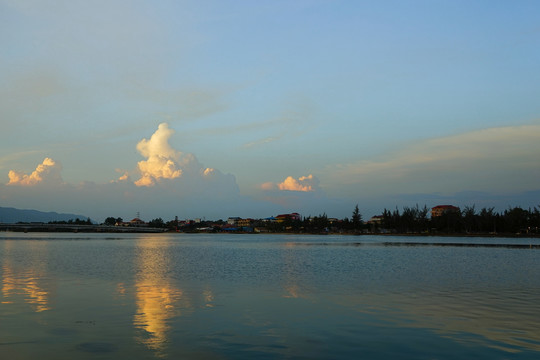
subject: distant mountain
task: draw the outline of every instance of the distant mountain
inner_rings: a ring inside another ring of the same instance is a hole
[[[89,218],[83,215],[70,214],[51,212],[43,212],[35,210],[24,210],[12,208],[0,207],[0,223],[34,222],[38,222],[63,221],[74,220],[78,218],[82,220],[88,219]]]

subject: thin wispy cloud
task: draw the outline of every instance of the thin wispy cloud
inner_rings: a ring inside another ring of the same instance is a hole
[[[42,152],[38,150],[27,150],[29,151],[16,152],[2,156],[0,156],[0,169],[4,169],[10,167],[12,163],[14,163],[23,158],[32,155],[40,154]]]
[[[280,134],[282,135],[269,137],[255,141],[244,144],[243,147],[244,148],[248,149],[253,147],[270,143],[276,141],[280,139],[284,136],[284,134]]]
[[[527,190],[535,189],[540,175],[540,125],[532,124],[519,126],[491,128],[445,137],[420,141],[374,160],[364,160],[353,163],[335,165],[328,167],[328,177],[346,186],[356,186],[363,191],[377,193],[423,191],[453,192],[459,189],[501,191],[508,188],[510,183],[514,189]]]

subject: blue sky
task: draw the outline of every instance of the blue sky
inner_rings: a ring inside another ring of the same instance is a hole
[[[357,202],[365,218],[396,206],[452,204],[497,207],[540,205],[540,4],[536,1],[152,1],[40,1],[0,0],[0,178],[0,206],[86,214],[100,221],[108,216],[130,217],[138,211],[142,217],[221,218],[229,216],[260,217],[295,211],[307,215],[349,216]]]

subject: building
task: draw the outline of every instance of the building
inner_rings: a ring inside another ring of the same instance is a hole
[[[440,205],[433,207],[431,210],[431,217],[438,217],[448,213],[458,213],[460,212],[460,208],[452,205]]]
[[[237,226],[239,220],[241,220],[241,218],[239,217],[229,217],[227,221],[227,223],[228,225]]]
[[[254,220],[249,218],[247,219],[238,219],[236,225],[239,227],[250,227],[253,223]]]
[[[133,219],[128,222],[118,222],[114,225],[116,226],[133,227],[145,227],[149,225],[138,217]]]
[[[277,216],[276,217],[276,221],[279,223],[283,222],[287,220],[297,221],[301,221],[301,217],[300,214],[296,213],[292,213],[290,214],[281,214]]]
[[[382,215],[374,215],[376,216],[372,216],[367,222],[367,224],[374,225],[381,225],[384,219],[384,216]]]

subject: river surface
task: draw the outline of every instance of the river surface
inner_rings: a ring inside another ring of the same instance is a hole
[[[103,234],[0,233],[0,359],[283,359],[540,359],[540,252],[538,239],[442,238],[426,237],[193,234]]]

